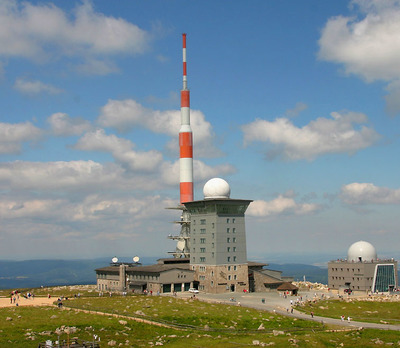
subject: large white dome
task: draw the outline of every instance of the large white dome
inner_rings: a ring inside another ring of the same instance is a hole
[[[226,198],[230,198],[230,187],[228,183],[223,179],[219,178],[213,178],[208,181],[204,186],[203,190],[204,196],[205,199]]]
[[[353,243],[348,250],[348,255],[347,260],[350,261],[356,262],[363,261],[367,261],[369,262],[377,259],[377,255],[375,247],[370,243],[365,241],[359,241],[354,243]]]

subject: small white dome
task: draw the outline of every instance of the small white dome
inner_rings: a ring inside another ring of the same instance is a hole
[[[348,250],[348,255],[347,260],[350,261],[357,262],[362,261],[366,261],[370,262],[371,260],[375,260],[377,259],[377,255],[375,247],[370,243],[365,241],[359,241],[354,243],[353,243]]]
[[[230,187],[228,183],[223,179],[219,178],[213,178],[208,181],[204,186],[203,190],[204,196],[205,199],[226,198],[230,198]]]

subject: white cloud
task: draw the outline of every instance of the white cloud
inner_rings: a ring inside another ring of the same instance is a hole
[[[351,154],[372,145],[378,140],[379,136],[373,129],[363,125],[356,129],[353,124],[363,124],[367,122],[367,118],[364,114],[352,112],[343,113],[331,112],[332,119],[319,118],[300,128],[295,126],[291,121],[285,118],[279,118],[272,122],[259,119],[249,124],[242,126],[245,144],[256,141],[268,142],[274,146],[273,150],[267,152],[269,156],[282,156],[288,159],[293,160],[307,159],[312,160],[318,156],[330,153],[347,153]]]
[[[16,154],[21,152],[22,147],[22,143],[36,141],[40,139],[43,133],[40,129],[36,127],[29,122],[13,124],[4,123],[0,123],[0,154]]]
[[[32,95],[37,94],[43,93],[52,94],[57,94],[62,93],[62,90],[55,87],[49,84],[46,84],[42,82],[37,80],[35,81],[30,81],[20,78],[15,81],[14,88],[20,92],[23,93]]]
[[[87,133],[81,138],[78,141],[74,148],[79,150],[108,152],[111,153],[116,160],[123,165],[127,165],[130,169],[140,171],[154,171],[161,163],[163,159],[160,152],[153,150],[145,152],[133,151],[134,144],[130,140],[119,138],[114,135],[106,135],[104,130],[100,129],[95,131]]]
[[[352,1],[355,9],[360,9],[358,16],[350,17],[339,16],[329,19],[322,31],[319,43],[320,48],[318,56],[321,59],[344,65],[345,73],[359,76],[369,82],[380,80],[391,82],[400,80],[400,67],[398,63],[400,58],[400,1],[396,0],[389,1],[365,0]],[[387,100],[388,104],[388,110],[398,112],[400,108],[390,95]],[[390,93],[399,93],[392,89]],[[395,105],[390,105],[393,100]]]
[[[236,168],[229,164],[224,164],[218,165],[214,167],[209,166],[203,162],[198,160],[194,160],[193,162],[194,182],[199,184],[200,186],[210,179],[214,177],[222,177],[227,176],[236,172]],[[176,185],[179,181],[179,160],[172,163],[168,162],[164,162],[161,169],[161,174],[164,182],[172,185]]]
[[[85,1],[76,7],[73,14],[67,13],[53,4],[33,4],[26,2],[19,2],[15,0],[2,0],[0,4],[0,56],[6,56],[23,57],[31,60],[42,61],[63,56],[78,57],[87,62],[83,64],[92,67],[93,71],[101,69],[104,73],[105,65],[101,66],[98,58],[122,53],[133,54],[143,53],[147,48],[149,37],[147,32],[121,18],[110,17],[95,11],[90,1]],[[112,68],[112,63],[103,63],[108,65],[108,69]],[[97,68],[93,67],[93,63],[98,64]]]
[[[378,187],[371,183],[352,183],[342,187],[340,195],[341,200],[346,203],[352,205],[384,204],[400,204],[400,189],[393,189],[385,187]]]
[[[112,127],[122,132],[137,127],[142,127],[156,133],[169,135],[174,139],[168,144],[168,148],[178,154],[178,146],[177,137],[180,127],[180,121],[181,117],[180,110],[173,110],[159,111],[146,108],[132,99],[126,100],[109,100],[107,104],[102,108],[101,113],[98,119],[98,123],[103,127]],[[213,157],[220,156],[221,152],[213,146],[214,135],[211,124],[205,118],[202,112],[195,110],[191,110],[191,125],[194,136],[194,150],[197,157]]]
[[[246,213],[248,216],[261,217],[265,217],[281,215],[305,215],[312,214],[320,210],[321,208],[318,204],[304,203],[297,203],[293,198],[280,195],[278,197],[270,201],[256,200],[251,203]]]
[[[53,133],[58,136],[66,136],[79,135],[83,133],[92,129],[90,122],[79,117],[73,118],[69,117],[66,113],[55,113],[49,117],[47,121],[49,124]]]
[[[302,102],[297,102],[299,103],[296,103],[295,107],[291,109],[286,110],[286,115],[289,117],[295,117],[299,115],[300,113],[308,108],[307,104],[306,104]]]

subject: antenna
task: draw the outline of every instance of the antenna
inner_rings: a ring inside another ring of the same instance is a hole
[[[186,34],[182,34],[183,44],[183,87],[181,91],[181,127],[179,133],[180,159],[180,203],[193,201],[193,140],[192,131],[190,125],[190,92],[187,86],[187,73],[186,50]]]

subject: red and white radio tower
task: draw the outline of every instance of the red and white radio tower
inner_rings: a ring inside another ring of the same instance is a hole
[[[190,125],[190,92],[187,86],[187,74],[186,51],[186,34],[182,34],[183,42],[183,88],[181,91],[181,127],[179,133],[180,161],[180,203],[189,202],[193,201],[193,146],[192,131]]]

